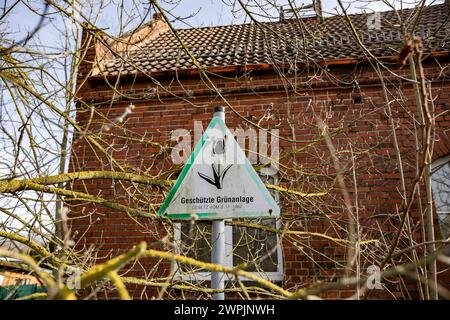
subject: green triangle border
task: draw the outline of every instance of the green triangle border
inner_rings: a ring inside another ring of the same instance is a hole
[[[170,191],[168,195],[158,211],[157,215],[160,216],[173,219],[186,220],[191,218],[193,214],[189,213],[167,214],[165,212],[169,206],[172,200],[191,168],[197,156],[205,144],[207,136],[206,133],[208,129],[215,128],[217,124],[224,134],[226,133],[227,129],[226,125],[220,117],[214,116],[210,122],[207,128],[200,139],[189,158],[187,163],[182,170],[175,184]],[[251,217],[255,217],[275,218],[279,217],[280,213],[279,207],[246,157],[245,166],[250,176],[263,195],[263,196],[273,209],[271,213],[263,212],[241,212],[235,218]],[[201,220],[209,220],[224,219],[223,217],[216,217],[216,213],[210,212],[212,213],[197,213],[198,218]],[[233,217],[227,218],[226,219],[230,219]]]

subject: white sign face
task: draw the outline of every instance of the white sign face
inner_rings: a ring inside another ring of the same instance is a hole
[[[158,212],[158,215],[174,219],[189,219],[212,220],[251,217],[278,217],[280,213],[279,207],[249,162],[241,148],[220,117],[214,117],[202,137],[181,173],[175,185],[172,189]]]

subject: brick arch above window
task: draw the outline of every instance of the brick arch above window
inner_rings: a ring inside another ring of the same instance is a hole
[[[446,126],[444,130],[442,127],[438,130],[434,144],[433,153],[433,162],[437,161],[446,157],[450,157],[450,130],[448,129],[450,125],[450,116],[446,116],[449,117],[449,126]]]
[[[433,159],[432,165],[432,169],[431,167],[432,172],[434,172],[441,167],[446,164],[450,162],[450,152],[447,153],[447,154],[438,158],[434,160]]]

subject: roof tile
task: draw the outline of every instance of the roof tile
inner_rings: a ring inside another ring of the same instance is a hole
[[[301,62],[306,60],[305,53],[308,58],[317,61],[365,57],[357,44],[343,15],[325,18],[321,21],[305,21],[289,20],[256,24],[247,24],[177,30],[178,35],[188,47],[190,51],[204,67],[223,67],[233,65],[282,64],[292,61]],[[116,58],[106,61],[104,68],[105,75],[115,75],[123,66],[122,75],[144,72],[170,71],[195,68],[191,60],[171,32],[165,32],[121,55],[123,58]],[[362,42],[376,57],[395,56],[401,47],[403,38],[395,11],[381,12],[381,28],[370,30],[368,26],[369,14],[358,14],[350,16]],[[425,7],[420,21],[414,33],[424,39],[426,51],[450,51],[450,29],[449,8],[444,4]],[[414,20],[412,8],[401,11],[406,26],[413,25]]]

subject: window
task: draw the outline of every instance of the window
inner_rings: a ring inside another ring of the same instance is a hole
[[[282,251],[279,239],[278,234],[265,230],[226,225],[225,230],[225,266],[231,267],[236,266],[244,262],[248,263],[246,270],[255,273],[259,276],[272,281],[282,281],[283,277]],[[186,222],[175,224],[175,238],[177,242],[177,247],[178,253],[206,262],[211,262],[211,222],[207,221],[198,221],[194,223]],[[189,266],[183,265],[174,264],[175,275],[185,280],[209,280],[210,272],[197,272]],[[271,219],[247,219],[246,222],[272,228],[279,228],[279,220]],[[277,184],[276,177],[272,176],[262,177],[265,182],[272,184]],[[274,199],[278,202],[278,194],[273,192]],[[240,279],[244,281],[248,279]]]
[[[432,185],[434,201],[439,222],[441,234],[443,239],[449,238],[450,234],[450,156],[446,157],[438,160],[433,164]]]

